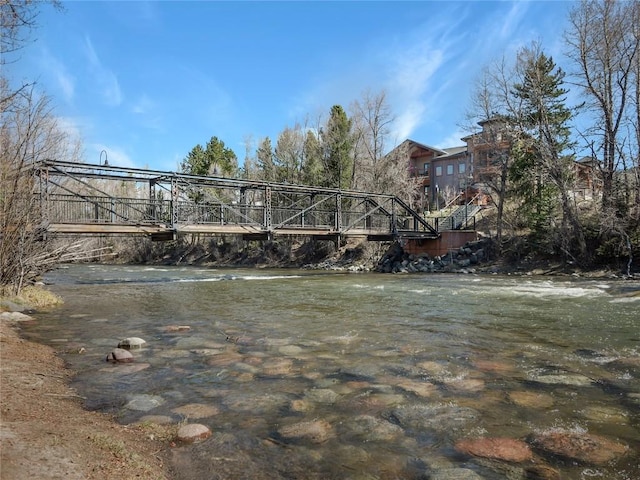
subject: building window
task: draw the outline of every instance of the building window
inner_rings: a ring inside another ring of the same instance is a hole
[[[442,166],[436,166],[435,169],[435,175],[438,176],[442,176]]]
[[[428,176],[429,174],[429,163],[424,163],[423,166],[423,174],[424,176]]]
[[[458,168],[458,173],[462,174],[465,173],[466,169],[466,164],[464,163],[459,163]]]
[[[447,175],[452,175],[454,170],[453,164],[448,164],[447,167]]]

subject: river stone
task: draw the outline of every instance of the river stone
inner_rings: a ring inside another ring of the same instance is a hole
[[[294,356],[299,354],[304,350],[300,347],[295,345],[287,345],[279,347],[278,351],[284,355],[290,356]]]
[[[220,349],[216,349],[204,348],[202,349],[197,349],[191,350],[191,354],[192,353],[196,355],[207,356],[218,355],[224,352]]]
[[[129,363],[134,361],[133,355],[127,350],[119,348],[115,348],[112,352],[107,355],[106,361],[116,363]]]
[[[335,403],[339,396],[339,395],[330,389],[314,389],[305,391],[305,400],[316,403],[331,404]]]
[[[629,413],[625,410],[614,406],[604,405],[593,405],[587,407],[580,412],[584,417],[592,421],[610,424],[627,424],[628,422]]]
[[[419,396],[424,397],[429,397],[437,392],[437,387],[433,384],[429,382],[423,381],[416,381],[408,379],[404,379],[397,383],[397,386],[406,391],[411,392]]]
[[[9,312],[24,312],[28,309],[27,308],[26,306],[4,299],[6,300],[0,300],[0,308],[7,310]]]
[[[472,409],[458,406],[454,404],[435,404],[427,405],[419,404],[417,405],[406,405],[400,406],[385,414],[385,417],[392,422],[400,424],[402,427],[412,429],[432,429],[441,432],[448,432],[457,431],[476,419],[478,415],[476,411]]]
[[[530,440],[533,447],[553,456],[565,458],[583,463],[583,464],[604,465],[613,460],[617,460],[628,452],[629,447],[623,444],[601,436],[583,433],[563,432],[552,432],[533,435]]]
[[[186,325],[171,325],[164,327],[164,331],[168,333],[183,332],[191,330],[191,327]]]
[[[194,403],[192,404],[187,404],[180,407],[175,408],[171,410],[172,412],[182,416],[189,419],[198,419],[210,417],[218,414],[220,410],[216,407],[211,405]]]
[[[118,343],[118,348],[131,349],[142,348],[140,347],[147,342],[141,338],[137,337],[129,337],[122,340]]]
[[[225,406],[234,411],[246,411],[256,415],[277,411],[289,405],[289,399],[285,393],[277,393],[249,394],[238,392],[231,392],[224,396],[222,400]]]
[[[485,383],[482,379],[464,378],[457,378],[453,379],[448,379],[444,382],[447,388],[452,391],[462,393],[473,393],[481,391],[485,388]]]
[[[169,416],[163,415],[146,415],[141,417],[138,423],[150,423],[158,425],[168,425],[174,423],[173,419]]]
[[[289,359],[285,358],[273,358],[264,362],[262,366],[262,374],[266,376],[289,376],[293,374],[293,361]]]
[[[451,468],[439,469],[434,471],[427,477],[431,480],[483,480],[485,479],[472,470],[464,468]]]
[[[510,400],[515,404],[523,407],[545,409],[550,407],[555,403],[553,398],[550,394],[525,391],[513,391],[508,394]]]
[[[187,443],[196,443],[203,440],[209,438],[212,434],[211,430],[207,426],[200,424],[187,424],[180,427],[177,433],[177,440]]]
[[[216,355],[210,355],[207,360],[208,365],[216,367],[223,367],[228,366],[243,360],[243,356],[239,353],[234,351],[225,351],[221,353]]]
[[[163,404],[164,400],[162,397],[154,395],[144,394],[140,394],[138,395],[134,395],[128,403],[123,407],[130,410],[143,411],[148,411],[153,409]]]
[[[433,376],[441,376],[447,373],[447,368],[439,363],[432,361],[426,361],[416,364],[420,369]]]
[[[403,434],[402,428],[385,420],[369,415],[359,415],[349,422],[347,426],[352,433],[360,437],[365,441],[391,441]]]
[[[456,442],[455,449],[459,452],[470,455],[516,463],[524,462],[532,459],[532,452],[528,444],[520,440],[509,438],[467,438]]]
[[[281,427],[278,431],[279,435],[286,440],[306,440],[312,443],[317,444],[323,443],[333,436],[334,434],[332,426],[326,421],[322,420],[318,420],[312,421],[301,422]]]
[[[556,385],[583,386],[590,386],[593,382],[590,378],[579,374],[551,374],[547,375],[534,376],[532,380],[539,383]]]
[[[25,314],[17,311],[11,312],[4,312],[0,313],[0,321],[16,322],[20,322],[34,320],[31,316]]]

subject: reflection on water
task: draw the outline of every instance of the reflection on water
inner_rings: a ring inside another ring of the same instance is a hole
[[[69,353],[84,346],[85,354],[64,356],[78,374],[74,384],[90,408],[114,412],[123,423],[143,420],[203,423],[215,433],[203,443],[174,450],[174,459],[179,478],[318,478],[355,479],[436,478],[443,479],[552,478],[554,470],[564,479],[602,478],[619,480],[640,478],[640,300],[638,283],[486,276],[339,274],[322,272],[104,266],[73,266],[53,272],[46,279],[67,302],[60,309],[37,316],[40,321],[26,328],[28,335]],[[519,439],[535,447],[532,459],[507,461],[469,455],[460,445],[480,437]],[[588,461],[548,447],[541,438],[557,431],[569,438],[604,438],[601,449],[613,452],[621,445],[625,450],[601,461],[592,455]],[[141,337],[147,342],[129,365],[106,364],[106,355],[125,337]],[[168,326],[190,326],[189,330],[172,331]]]

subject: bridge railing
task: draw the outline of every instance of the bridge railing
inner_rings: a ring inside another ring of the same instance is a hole
[[[148,223],[167,223],[170,219],[170,202],[163,200],[150,200],[131,198],[119,198],[104,196],[81,196],[61,194],[48,194],[45,217],[49,222],[58,223],[85,223],[89,224],[96,223],[100,224],[109,223],[141,224]]]

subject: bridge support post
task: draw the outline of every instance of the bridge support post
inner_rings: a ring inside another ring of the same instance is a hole
[[[335,225],[335,229],[338,234],[342,231],[342,196],[340,193],[336,194],[336,212]]]
[[[272,194],[270,186],[265,186],[265,199],[264,203],[265,207],[264,218],[264,229],[271,233],[272,223]]]
[[[171,223],[170,227],[175,230],[178,220],[178,209],[177,211],[178,203],[178,186],[175,178],[171,178]]]

